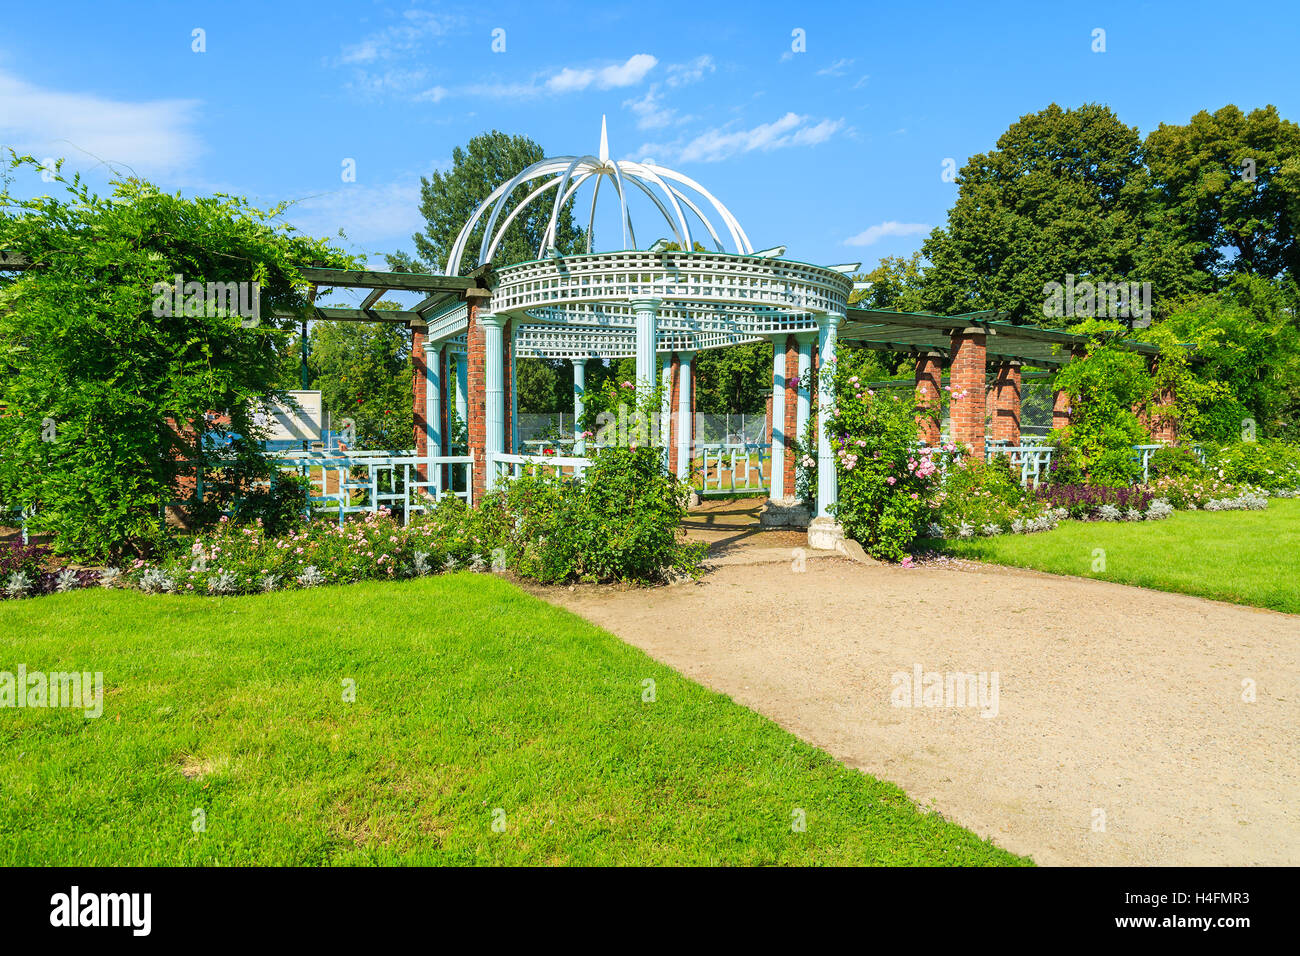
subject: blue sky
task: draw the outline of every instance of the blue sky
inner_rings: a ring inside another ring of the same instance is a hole
[[[529,135],[551,155],[596,152],[602,113],[608,116],[611,153],[617,158],[653,159],[698,179],[734,211],[757,248],[785,243],[790,258],[831,264],[909,253],[944,219],[958,188],[943,178],[943,163],[990,149],[1013,120],[1050,104],[1106,103],[1144,134],[1161,122],[1183,123],[1196,111],[1234,103],[1246,110],[1272,102],[1291,120],[1300,119],[1294,49],[1300,33],[1300,5],[1181,3],[617,3],[446,4],[422,2],[9,4],[0,20],[0,142],[41,157],[58,156],[102,182],[105,160],[125,165],[171,190],[243,193],[261,204],[298,199],[288,218],[316,235],[348,234],[343,246],[381,265],[384,251],[413,249],[419,176],[448,165],[453,147],[488,128]],[[356,160],[356,182],[341,181],[346,159]],[[1105,52],[1092,52],[1097,29],[1105,30]],[[504,30],[504,53],[491,49],[496,30]],[[193,52],[195,29],[202,30],[206,52]]]

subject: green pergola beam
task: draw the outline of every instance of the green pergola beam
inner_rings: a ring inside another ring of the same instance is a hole
[[[481,287],[480,278],[471,276],[449,276],[408,273],[334,269],[318,267],[307,267],[300,270],[302,277],[318,287],[359,288],[377,289],[383,291],[410,291],[430,293],[457,293]]]

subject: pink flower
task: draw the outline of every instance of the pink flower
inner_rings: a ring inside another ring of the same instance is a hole
[[[889,476],[887,479],[887,483],[892,486],[896,483],[896,478],[893,476]]]

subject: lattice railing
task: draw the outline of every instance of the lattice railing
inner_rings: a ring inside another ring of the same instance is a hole
[[[526,262],[500,270],[499,284],[493,294],[490,308],[499,314],[566,304],[620,301],[644,297],[660,298],[667,307],[674,303],[725,303],[767,306],[784,312],[845,314],[852,283],[846,275],[821,267],[782,260],[714,253],[656,253],[645,251],[623,251]]]

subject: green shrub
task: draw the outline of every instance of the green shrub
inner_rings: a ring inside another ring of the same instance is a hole
[[[546,584],[574,580],[652,583],[697,573],[704,547],[684,542],[681,528],[690,488],[666,471],[659,447],[613,447],[600,449],[581,481],[563,477],[542,466],[523,476],[505,481],[480,504],[498,535],[511,569]]]
[[[998,456],[986,463],[975,458],[958,459],[945,473],[940,488],[933,501],[935,531],[941,531],[943,537],[959,537],[1021,529],[1047,518],[1048,508],[1036,500],[1035,496],[1021,485],[1018,472],[1014,470],[1006,456]]]
[[[1186,445],[1166,446],[1153,453],[1149,461],[1149,480],[1173,476],[1196,476],[1204,474],[1205,468],[1193,448]]]
[[[1128,487],[1141,481],[1142,473],[1140,460],[1136,458],[1131,446],[1125,446],[1105,449],[1093,457],[1088,469],[1088,483],[1092,485],[1117,488]]]
[[[1225,481],[1235,484],[1247,484],[1270,490],[1290,490],[1300,488],[1300,445],[1273,441],[1237,442],[1219,450],[1212,463],[1212,467]]]

